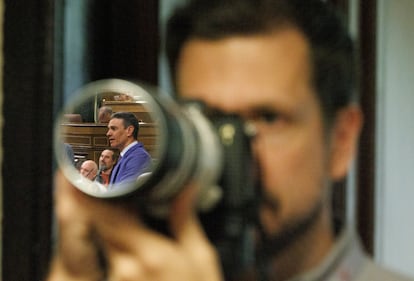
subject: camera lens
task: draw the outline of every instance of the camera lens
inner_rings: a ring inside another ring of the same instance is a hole
[[[92,196],[101,198],[140,197],[145,204],[150,205],[152,211],[161,215],[168,211],[168,203],[180,190],[187,182],[196,181],[200,189],[200,208],[205,209],[211,207],[220,196],[220,191],[215,185],[221,172],[222,162],[222,155],[221,146],[213,127],[202,113],[198,103],[188,103],[184,105],[180,105],[166,95],[160,94],[156,88],[117,79],[106,79],[89,83],[76,92],[73,98],[64,108],[56,121],[55,130],[55,155],[59,166],[70,182],[82,191]],[[133,112],[140,121],[138,139],[151,154],[152,164],[148,170],[133,181],[123,182],[103,187],[99,182],[87,179],[79,173],[79,163],[88,160],[93,160],[97,163],[102,150],[107,149],[110,145],[106,136],[107,124],[97,121],[98,110],[102,105],[118,110]],[[74,158],[68,159],[66,151],[68,147],[73,150]],[[77,121],[72,121],[74,116],[79,117]]]

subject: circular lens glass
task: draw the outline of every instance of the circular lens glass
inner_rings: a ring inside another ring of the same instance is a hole
[[[165,145],[166,119],[154,97],[157,91],[154,87],[142,86],[124,80],[114,79],[107,79],[93,82],[86,85],[78,91],[70,102],[66,104],[57,119],[55,126],[55,154],[59,167],[71,183],[84,192],[95,197],[107,198],[123,196],[139,189],[147,182],[153,172],[157,169],[160,158],[164,155]],[[150,157],[133,156],[127,160],[135,165],[124,165],[127,154],[122,158],[119,144],[124,136],[111,131],[109,125],[112,114],[125,112],[137,119],[139,128],[137,140],[140,147],[140,153],[147,153]],[[125,169],[132,169],[136,167],[134,171],[127,171],[131,174],[127,179],[118,182],[114,180],[114,172],[126,172]],[[147,161],[140,164],[139,161]]]

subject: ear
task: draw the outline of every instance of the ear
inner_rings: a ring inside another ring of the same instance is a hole
[[[330,169],[331,178],[336,181],[345,177],[348,171],[350,165],[356,153],[356,150],[358,143],[359,136],[363,121],[362,113],[360,107],[356,105],[351,105],[341,110],[337,115],[331,130]]]
[[[128,136],[132,136],[133,135],[134,127],[131,125],[127,127],[127,130]]]

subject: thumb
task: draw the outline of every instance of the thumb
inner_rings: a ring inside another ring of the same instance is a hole
[[[94,233],[91,220],[87,210],[89,199],[68,182],[66,178],[59,172],[55,175],[55,210],[57,222],[59,227],[58,232],[58,242],[54,259],[48,280],[98,280],[104,275],[100,268],[98,253],[95,243]]]
[[[205,272],[208,278],[204,280],[220,280],[220,272],[219,259],[216,250],[208,239],[197,216],[195,206],[198,193],[197,185],[193,184],[189,184],[177,197],[171,206],[171,210],[169,215],[171,232],[179,244],[194,262],[193,264],[201,267],[200,272]]]
[[[184,238],[188,238],[187,235],[200,235],[204,236],[202,233],[201,227],[196,216],[195,204],[198,191],[196,184],[189,184],[184,188],[180,194],[179,193],[170,206],[169,218],[170,228],[171,232],[175,238],[179,241]]]

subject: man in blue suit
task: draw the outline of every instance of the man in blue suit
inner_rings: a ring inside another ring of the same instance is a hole
[[[111,118],[108,124],[108,129],[107,136],[109,140],[110,146],[119,149],[120,153],[120,157],[111,174],[110,180],[110,184],[115,184],[123,182],[133,181],[151,165],[151,156],[145,149],[141,143],[137,141],[139,129],[139,124],[135,115],[129,112],[117,112],[111,116]]]

